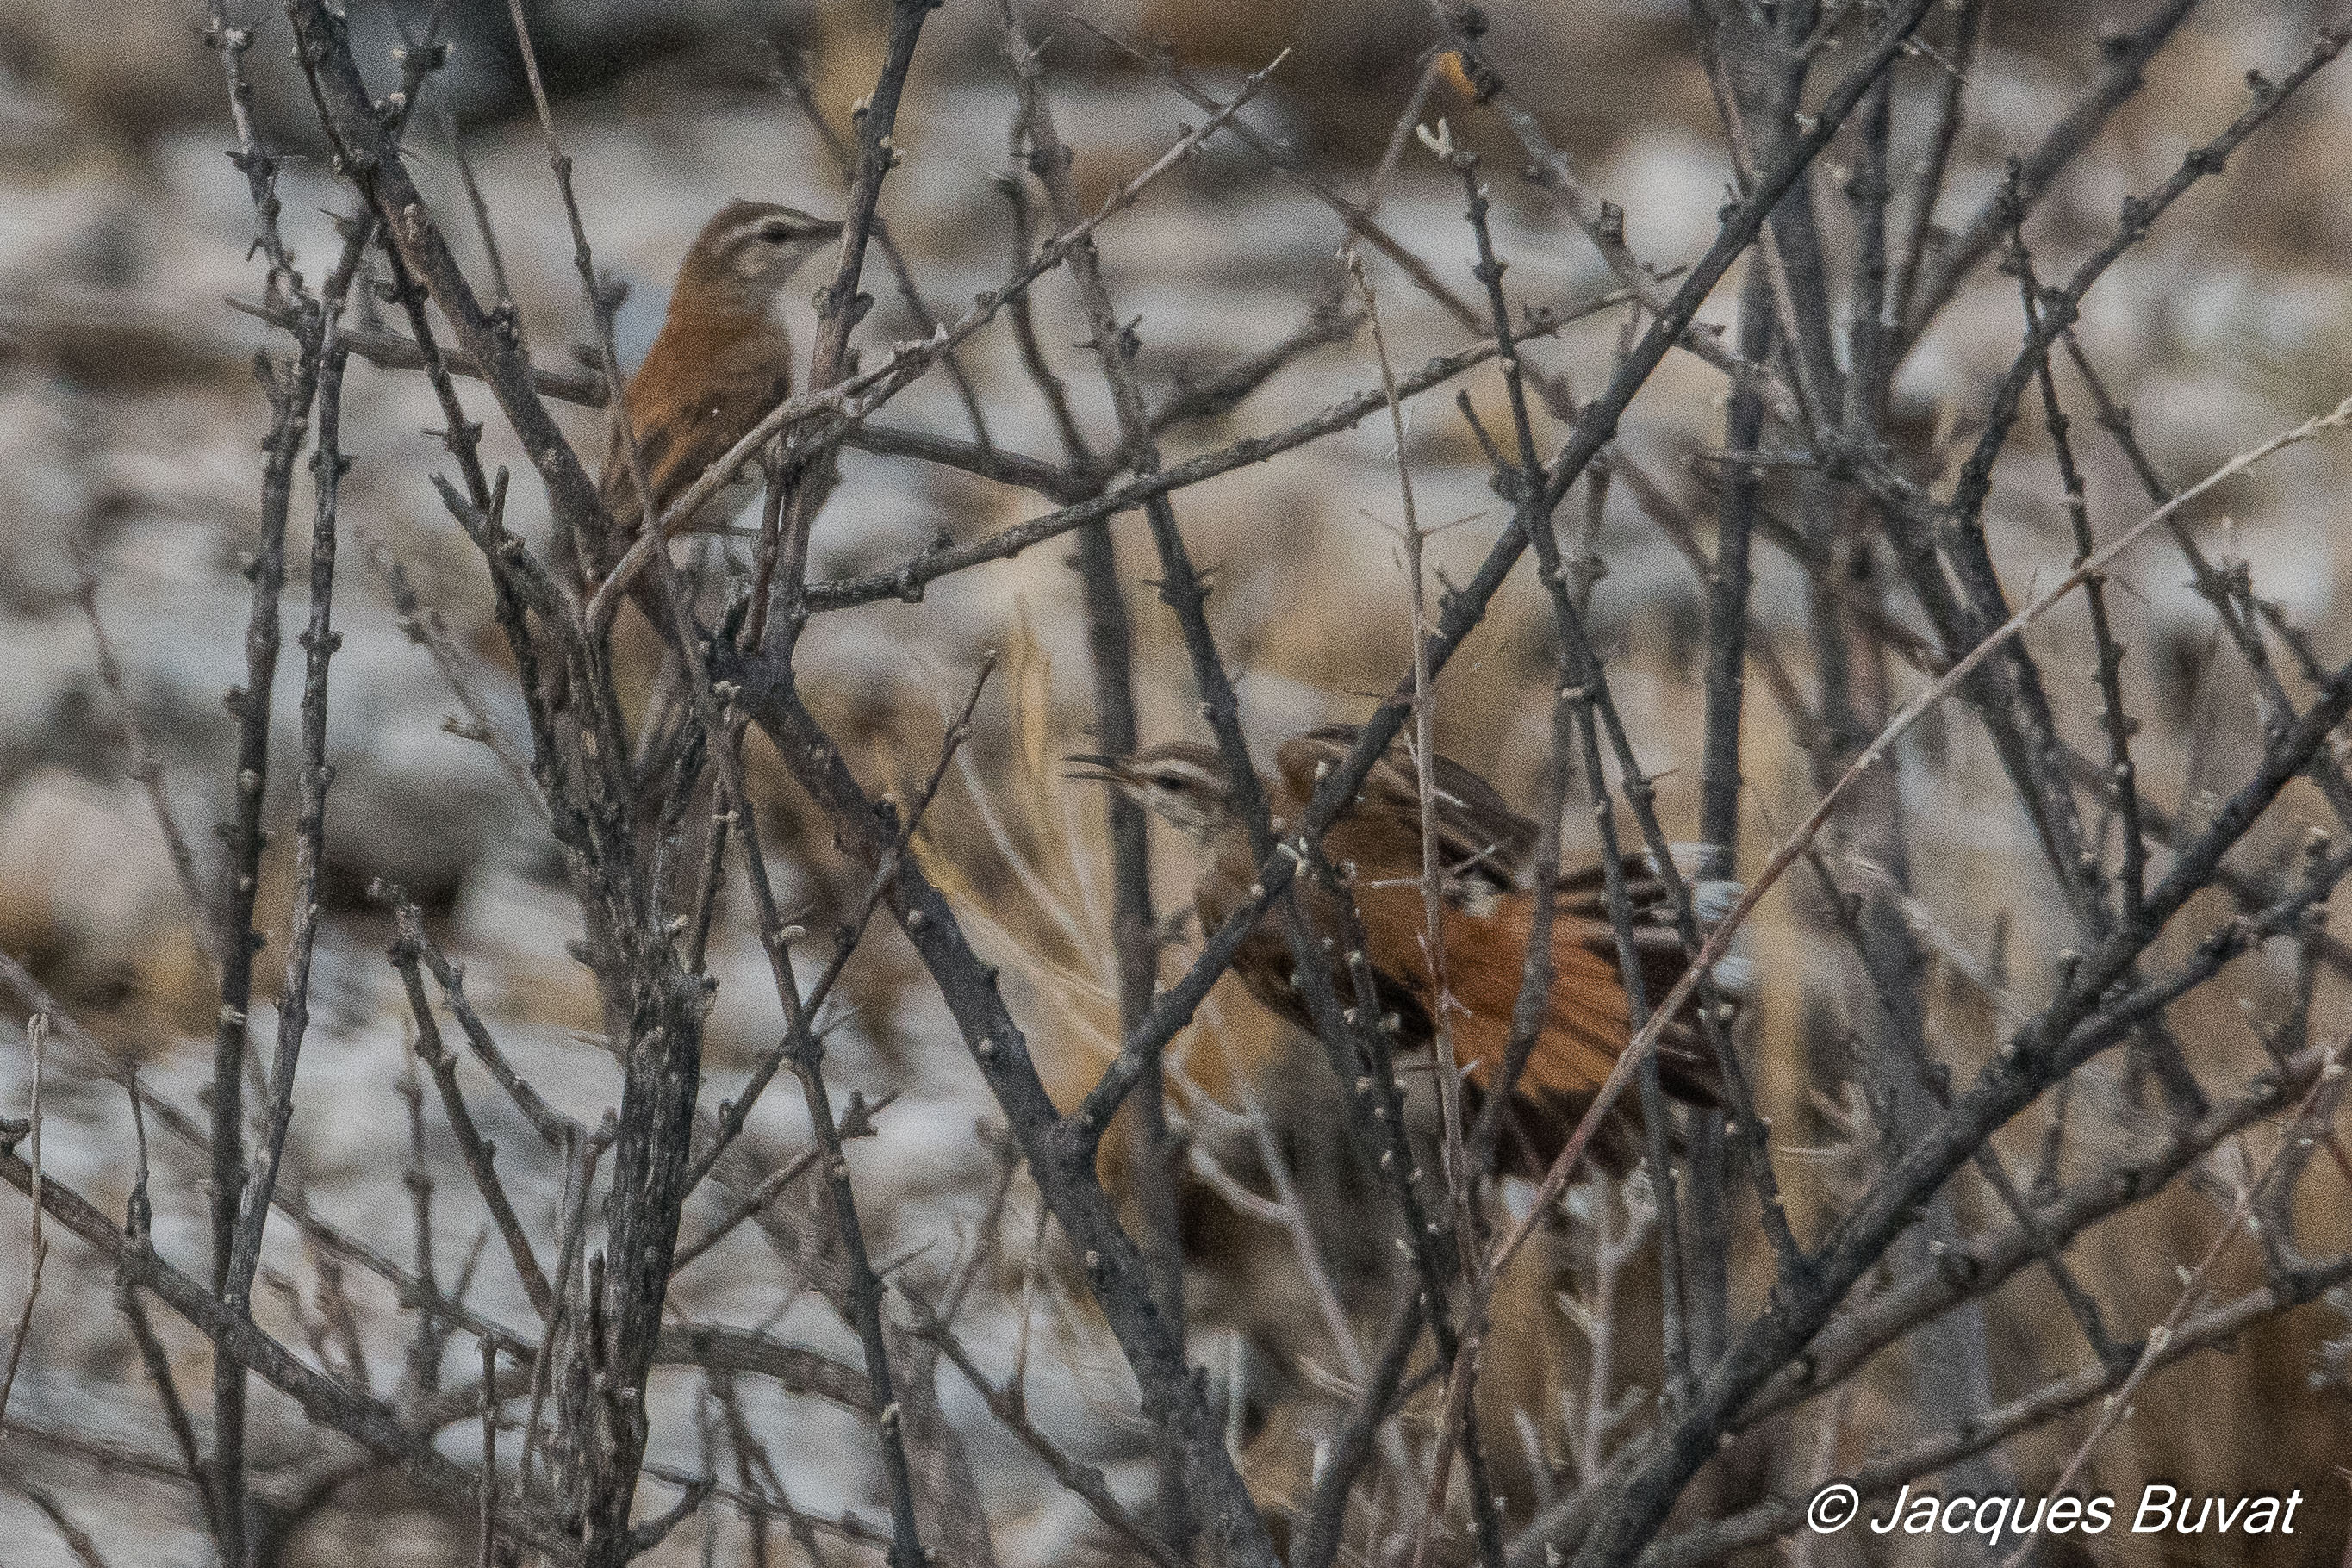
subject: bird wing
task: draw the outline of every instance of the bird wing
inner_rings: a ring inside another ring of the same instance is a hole
[[[655,513],[657,519],[711,462],[722,456],[733,443],[719,409],[705,409],[688,420],[669,420],[636,426],[638,454],[653,490]],[[606,507],[620,528],[630,532],[643,525],[643,511],[620,426],[616,421],[610,431],[600,489]]]
[[[1452,895],[1471,899],[1507,890],[1526,866],[1538,835],[1535,822],[1514,810],[1482,775],[1440,753],[1432,765],[1433,801],[1441,866]],[[1338,766],[1355,747],[1361,731],[1352,724],[1330,724],[1308,731],[1285,742],[1276,753],[1276,771],[1287,795],[1303,807],[1328,769]],[[1372,765],[1346,816],[1360,818],[1391,818],[1408,823],[1419,822],[1420,785],[1411,748],[1400,739]]]
[[[761,374],[711,374],[697,357],[710,346],[690,337],[663,333],[628,385],[624,402],[659,516],[789,390],[789,370]],[[610,426],[599,493],[618,527],[627,533],[642,526],[643,513],[618,421]],[[666,388],[697,384],[702,391],[691,406],[672,407]],[[700,514],[679,524],[682,530],[723,521]]]
[[[1515,885],[1532,855],[1538,829],[1475,773],[1442,754],[1433,762],[1433,814],[1446,883],[1442,939],[1453,1046],[1474,1093],[1490,1090],[1506,1065],[1535,910],[1532,894]],[[1559,876],[1549,942],[1553,977],[1533,1048],[1513,1089],[1512,1135],[1538,1172],[1556,1156],[1630,1042],[1633,1026],[1601,864]],[[1441,1010],[1424,936],[1425,914],[1417,874],[1421,850],[1419,781],[1410,748],[1400,742],[1381,757],[1324,840],[1333,860],[1357,866],[1353,892],[1383,1009],[1398,1016],[1402,1044],[1426,1044]],[[1649,1003],[1661,1001],[1687,966],[1664,884],[1643,855],[1621,859],[1635,955]],[[1662,1031],[1656,1048],[1662,1087],[1677,1100],[1701,1106],[1719,1103],[1719,1065],[1687,1013]],[[1278,793],[1291,810],[1301,810],[1325,773],[1351,752],[1361,731],[1335,723],[1295,736],[1276,753]],[[1601,1130],[1592,1151],[1604,1170],[1627,1170],[1643,1147],[1638,1098],[1626,1095]],[[1308,889],[1317,929],[1335,929],[1340,912],[1322,908]]]
[[[1631,1040],[1631,1012],[1605,902],[1582,898],[1573,887],[1556,909],[1549,942],[1553,975],[1536,1039],[1513,1089],[1515,1137],[1525,1143],[1538,1172],[1555,1157]],[[1445,984],[1454,1052],[1474,1090],[1489,1091],[1506,1066],[1532,924],[1534,899],[1521,890],[1498,900],[1486,910],[1452,905],[1444,912]],[[1439,1009],[1423,941],[1419,889],[1401,880],[1377,884],[1360,879],[1357,891],[1370,963],[1379,975],[1385,1005],[1402,1015],[1407,1043],[1421,1044]],[[1686,1104],[1716,1105],[1721,1091],[1718,1063],[1686,1013],[1663,1032],[1656,1046],[1662,1089]],[[1655,903],[1663,892],[1652,879],[1639,886],[1634,944],[1649,1001],[1659,1001],[1683,972],[1685,954]],[[1625,1169],[1642,1148],[1637,1098],[1627,1095],[1604,1128],[1594,1152],[1605,1169]]]

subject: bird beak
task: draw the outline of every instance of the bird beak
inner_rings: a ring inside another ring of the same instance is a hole
[[[1072,779],[1109,784],[1122,786],[1132,785],[1135,777],[1119,759],[1097,753],[1073,753],[1066,756],[1065,761],[1071,767],[1065,776]]]
[[[844,232],[845,225],[839,221],[821,220],[811,225],[806,233],[813,243],[821,244],[838,237]]]

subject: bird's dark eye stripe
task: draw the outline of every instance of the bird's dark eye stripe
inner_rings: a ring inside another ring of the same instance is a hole
[[[727,243],[730,247],[740,248],[755,245],[766,246],[786,244],[801,237],[804,230],[803,223],[773,215],[746,221],[730,234]]]

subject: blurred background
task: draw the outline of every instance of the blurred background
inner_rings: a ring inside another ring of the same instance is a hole
[[[258,297],[251,215],[215,60],[187,0],[0,0],[0,942],[106,1047],[194,1104],[216,1000],[79,599],[84,567],[164,789],[207,866],[229,800],[234,731],[220,698],[241,676],[268,327],[224,302]],[[592,1125],[615,1094],[575,911],[541,823],[490,751],[452,730],[451,692],[395,610],[385,569],[395,562],[473,663],[495,727],[528,748],[486,583],[430,489],[440,416],[419,376],[353,363],[334,667],[329,922],[289,1165],[311,1202],[362,1232],[393,1202],[408,1131],[394,1092],[408,1025],[371,881],[395,881],[424,903],[518,1065]],[[886,603],[819,618],[800,668],[821,713],[868,784],[906,789],[929,768],[948,711],[990,649],[1000,669],[930,824],[926,858],[1013,994],[1059,1091],[1108,1059],[1118,1016],[1108,954],[1108,859],[1094,787],[1060,778],[1059,757],[1086,747],[1091,708],[1076,582],[1057,543]],[[845,184],[790,85],[803,79],[817,112],[843,132],[883,56],[880,5],[572,0],[526,5],[598,260],[627,296],[616,319],[625,364],[660,322],[671,271],[703,220],[734,196],[829,214]],[[2345,388],[2352,75],[2326,73],[2113,272],[2086,305],[2082,339],[2177,484],[2327,406]],[[856,1148],[876,1248],[927,1279],[995,1232],[1003,1256],[964,1331],[1000,1375],[1035,1321],[1028,1396],[1042,1425],[1124,1494],[1149,1494],[1148,1447],[1113,1347],[1080,1298],[1059,1289],[1031,1198],[990,1203],[992,1108],[910,952],[894,935],[856,962],[833,1041],[835,1095],[896,1093]],[[1188,1133],[1194,1356],[1209,1363],[1265,1500],[1282,1500],[1308,1474],[1345,1360],[1299,1274],[1290,1238],[1219,1184],[1263,1192],[1286,1163],[1304,1210],[1332,1219],[1329,1265],[1348,1310],[1380,1241],[1340,1217],[1358,1177],[1332,1152],[1320,1061],[1228,983],[1171,1068],[1171,1112]],[[1363,715],[1409,662],[1398,497],[1383,421],[1185,491],[1178,501],[1254,742]],[[1161,47],[1220,99],[1281,49],[1293,52],[1244,119],[1340,190],[1360,194],[1436,37],[1412,0],[1108,0],[1030,7],[1088,203],[1135,175],[1202,113],[1081,22]],[[1663,268],[1693,260],[1712,238],[1732,172],[1685,9],[1666,0],[1497,1],[1490,43],[1559,144],[1625,215],[1633,248]],[[2100,1562],[2335,1562],[2345,1546],[2345,1315],[2327,1302],[2161,1375],[2085,1483],[2124,1491],[2146,1477],[2204,1493],[2302,1489],[2294,1542],[2105,1542]],[[1314,197],[1229,136],[1160,184],[1100,236],[1148,384],[1161,395],[1291,334],[1328,287],[1341,226]],[[1922,728],[1900,764],[1911,836],[1911,918],[1935,960],[1929,1036],[1962,1074],[2032,1009],[2070,934],[2050,878],[1982,731],[1953,715]],[[1489,1384],[1517,1506],[1641,1425],[1655,1381],[1654,1265],[1604,1279],[1596,1237],[1639,1248],[1643,1200],[1591,1188],[1509,1309],[1520,1317]],[[110,1280],[75,1244],[52,1258],[12,1416],[89,1438],[84,1448],[0,1436],[0,1478],[34,1479],[66,1500],[115,1563],[204,1561],[188,1497],[120,1452],[155,1446],[150,1399],[110,1312]],[[593,335],[503,5],[451,6],[456,49],[409,130],[413,166],[469,268],[490,265],[464,217],[462,146],[534,355],[570,367]],[[949,317],[1007,274],[1010,83],[989,6],[953,0],[928,26],[883,212],[933,309]],[[1857,1183],[1871,1113],[1853,1090],[1840,952],[1809,887],[1773,898],[1745,944],[1757,981],[1743,1029],[1801,1236],[1816,1237]],[[2053,278],[2110,228],[2126,192],[2148,188],[2243,105],[2244,72],[2299,56],[2321,4],[2215,0],[2154,58],[2145,87],[2037,211],[2029,237]],[[1654,507],[1623,483],[1608,490],[1590,534],[1607,569],[1591,599],[1621,702],[1670,834],[1696,837],[1705,585]],[[2249,684],[2168,549],[2132,554],[2110,597],[2130,648],[2125,679],[2143,716],[2139,766],[2151,802],[2194,824],[2260,740]],[[2056,1],[1993,8],[1939,217],[1965,219],[2098,68],[2102,38],[2137,7]],[[2289,452],[2200,510],[2197,527],[2317,644],[2343,658],[2341,544],[2352,519],[2340,447]],[[1440,689],[1440,735],[1531,808],[1549,739],[1553,652],[1541,595],[1523,574]],[[1051,508],[948,468],[849,453],[814,547],[823,578],[894,567],[943,531],[966,539]],[[2016,284],[1988,268],[1969,280],[1910,355],[1896,384],[1906,455],[1961,451],[2021,335]],[[1516,173],[1521,157],[1444,71],[1424,118],[1487,153],[1515,303],[1572,309],[1615,286],[1575,229]],[[1117,1545],[943,1373],[1007,1563],[1118,1561]],[[2226,1171],[2089,1233],[2074,1260],[2128,1325],[2168,1306],[2174,1265],[2200,1255],[2232,1196]],[[1662,489],[1668,512],[1711,519],[1725,393],[1709,368],[1670,357],[1624,421],[1621,447]],[[290,157],[280,184],[289,237],[308,275],[324,270],[343,204],[278,15],[257,12],[257,130]],[[375,1476],[340,1490],[282,1544],[289,1563],[470,1561],[470,1524]],[[1507,515],[1449,391],[1417,405],[1406,444],[1439,572],[1466,573]],[[1802,1409],[1732,1498],[1767,1479],[1785,1489],[1949,1422],[1909,1403],[1902,1351],[1862,1378],[1834,1418]],[[680,1279],[685,1318],[773,1323],[776,1331],[855,1355],[822,1301],[740,1234]],[[2013,599],[2074,554],[2045,438],[2021,431],[1999,473],[1988,524]],[[876,1504],[879,1475],[856,1417],[761,1394],[798,1501],[817,1512]],[[1306,353],[1235,411],[1169,437],[1169,459],[1277,428],[1379,381],[1368,336]],[[778,1026],[757,941],[740,910],[715,939],[708,1096],[730,1091]],[[119,1090],[53,1068],[47,1157],[61,1179],[119,1206],[131,1169]],[[1742,865],[1803,817],[1815,784],[1763,681],[1750,681]],[[1470,289],[1471,238],[1454,177],[1412,147],[1383,194],[1383,222],[1458,289]],[[2020,1277],[1987,1311],[1995,1385],[2005,1395],[2068,1370],[2084,1354],[2042,1277]],[[1145,550],[1126,538],[1147,737],[1202,737],[1174,624],[1151,597]],[[861,890],[782,776],[754,759],[786,901],[820,912]],[[2193,1062],[2240,1068],[2290,966],[2244,965],[2175,1016]],[[1054,457],[1055,430],[1007,336],[992,330],[963,355],[995,440]],[[1039,333],[1098,450],[1113,443],[1088,335],[1066,278],[1038,291]],[[1462,346],[1461,328],[1383,261],[1370,270],[1400,368]],[[2079,606],[2035,633],[2077,743],[2095,752],[2095,693]],[[1758,633],[1801,679],[1807,663],[1803,597],[1789,561],[1759,547]],[[1530,353],[1590,396],[1606,381],[1622,311],[1593,315]],[[159,1244],[198,1264],[205,1255],[200,1174],[158,1152]],[[2078,441],[2102,534],[2144,514],[2114,447]],[[392,81],[389,52],[425,7],[352,1],[362,61]],[[72,1560],[12,1488],[0,1486],[12,1563]],[[955,394],[934,375],[892,405],[889,420],[965,436]],[[2063,1424],[2004,1453],[2023,1489],[2045,1483],[2083,1428]],[[753,1133],[780,1161],[807,1139],[794,1095],[763,1100]],[[295,1473],[309,1439],[273,1395],[257,1464]],[[893,339],[927,335],[877,271],[868,363]],[[2298,795],[2246,852],[2284,858],[2321,808]],[[1621,1344],[1604,1394],[1592,1386],[1593,1301],[1613,1312]],[[659,1390],[672,1458],[690,1466],[689,1385]],[[1836,146],[1816,174],[1833,246],[1849,233]],[[283,931],[287,851],[266,860],[261,929]],[[1160,908],[1181,910],[1191,884],[1181,845],[1163,845]],[[478,1304],[525,1314],[502,1259],[485,1261]],[[0,1279],[14,1280],[26,1210],[0,1201]],[[2083,1134],[2126,1144],[2144,1132],[2120,1097]],[[518,1160],[517,1194],[552,1213],[557,1173]],[[26,1087],[24,1053],[0,1052],[0,1100],[13,1114]],[[544,500],[519,477],[509,521],[543,533]],[[1490,371],[1464,384],[1492,426],[1507,420]],[[1902,1549],[1841,1540],[1805,1548],[1830,1563]],[[394,1306],[353,1289],[363,1327],[390,1330]],[[432,1143],[445,1189],[469,1197],[453,1149]],[[567,410],[584,450],[601,449],[601,415]],[[1921,126],[1898,119],[1899,169],[1923,151]],[[274,1236],[279,1268],[304,1267],[299,1238]],[[493,416],[488,449],[527,476]],[[292,767],[279,768],[278,819],[290,819]],[[294,747],[292,699],[280,693],[279,744]],[[198,1341],[172,1341],[203,1388]]]

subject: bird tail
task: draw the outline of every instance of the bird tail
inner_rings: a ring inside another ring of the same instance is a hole
[[[1594,867],[1561,879],[1551,936],[1554,978],[1536,1044],[1515,1086],[1501,1147],[1507,1160],[1538,1176],[1557,1159],[1632,1037],[1631,1017],[1601,868]],[[1646,998],[1654,1007],[1680,980],[1688,965],[1662,885],[1643,859],[1628,857],[1624,868],[1635,952]],[[1675,1101],[1709,1108],[1722,1103],[1720,1067],[1690,1007],[1661,1034],[1656,1047],[1661,1089]],[[1496,994],[1457,1023],[1456,1036],[1473,1067],[1472,1088],[1485,1091],[1505,1061],[1517,975],[1507,976],[1509,995]],[[1637,1092],[1622,1093],[1587,1146],[1596,1165],[1621,1176],[1642,1158],[1647,1141]],[[1496,915],[1522,926],[1507,951],[1525,952],[1532,900],[1515,900]]]

